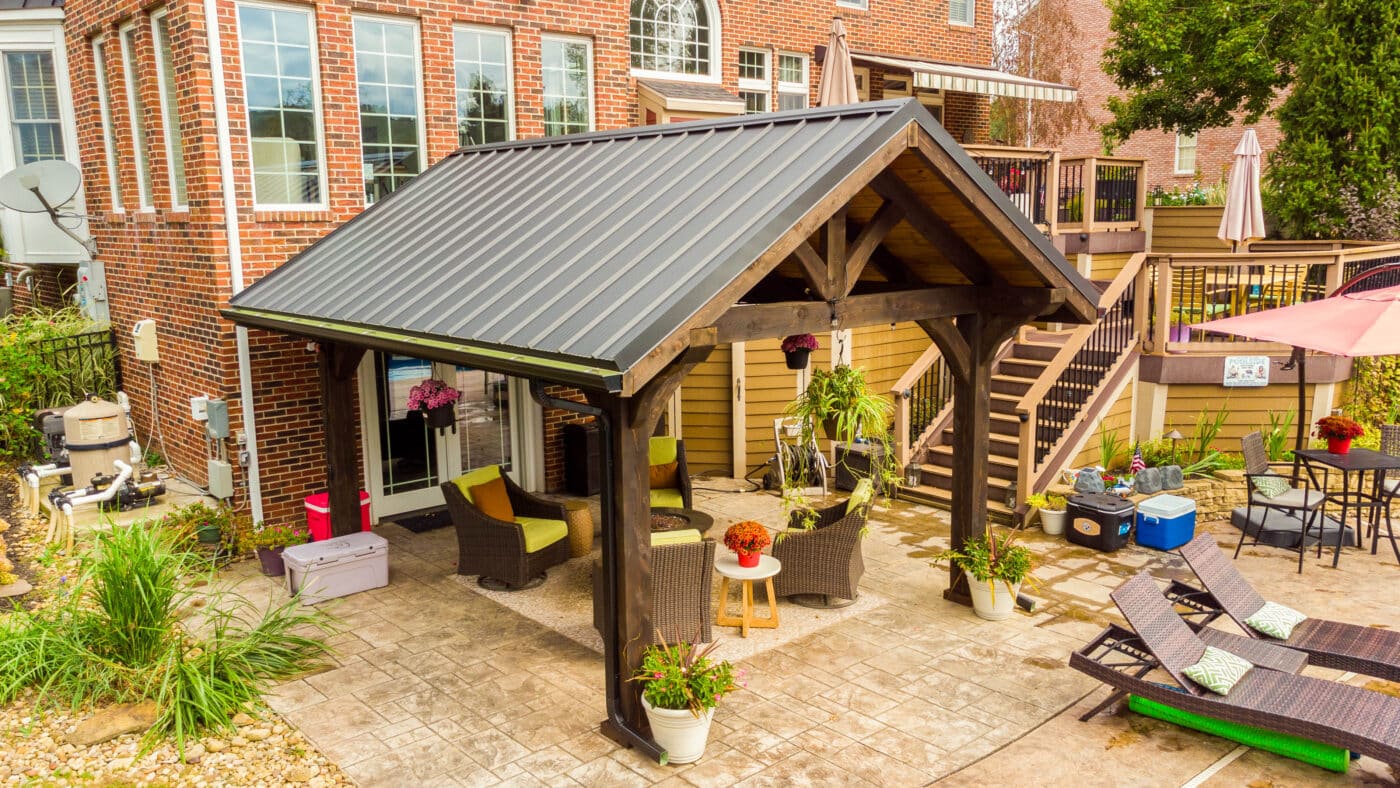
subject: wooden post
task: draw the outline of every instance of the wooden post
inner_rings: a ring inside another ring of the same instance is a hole
[[[324,444],[331,529],[333,537],[361,531],[360,502],[359,498],[360,478],[356,438],[358,430],[355,420],[356,369],[366,349],[335,343],[323,342],[319,344],[318,369],[321,388]]]
[[[1133,309],[1133,326],[1139,340],[1139,349],[1142,353],[1147,351],[1147,345],[1149,318],[1150,288],[1154,285],[1149,267],[1144,257],[1135,276]]]
[[[1082,232],[1089,234],[1094,233],[1095,226],[1097,174],[1098,160],[1094,157],[1089,157],[1084,160],[1082,182],[1083,186],[1082,195]]]
[[[1173,292],[1172,287],[1173,268],[1170,255],[1156,258],[1157,279],[1155,301],[1156,315],[1152,346],[1152,352],[1157,355],[1165,355],[1170,337]]]

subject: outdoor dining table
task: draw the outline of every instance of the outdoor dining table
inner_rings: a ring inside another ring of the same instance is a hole
[[[1357,516],[1357,544],[1362,547],[1361,513],[1366,510],[1372,536],[1371,554],[1377,553],[1380,525],[1379,518],[1388,501],[1383,493],[1386,471],[1400,470],[1400,457],[1362,448],[1353,448],[1345,454],[1336,454],[1323,449],[1305,449],[1294,452],[1306,467],[1312,483],[1324,493],[1327,502],[1337,505],[1341,510],[1338,520],[1342,526],[1334,553],[1333,568],[1338,565],[1349,510],[1355,509]],[[1341,492],[1330,491],[1327,484],[1331,468],[1340,471],[1342,478]],[[1400,561],[1400,549],[1392,532],[1388,536]],[[1368,471],[1372,473],[1371,488],[1365,490],[1365,475]],[[1318,482],[1316,465],[1322,468],[1322,482]],[[1357,476],[1354,490],[1350,484],[1352,474]]]

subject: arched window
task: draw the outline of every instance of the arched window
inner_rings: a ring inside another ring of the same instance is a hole
[[[713,54],[718,48],[718,19],[709,0],[632,0],[630,22],[631,68],[643,71],[704,76],[714,75]]]

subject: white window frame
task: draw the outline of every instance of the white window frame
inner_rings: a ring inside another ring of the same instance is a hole
[[[488,33],[505,36],[506,45],[507,119],[507,140],[515,140],[517,136],[516,107],[516,92],[514,68],[514,32],[508,28],[468,24],[454,24],[452,28],[453,34],[452,51],[453,73],[452,88],[453,110],[453,136],[460,141],[460,118],[457,114],[456,97],[457,86],[456,69],[456,48],[455,35],[457,31],[471,31],[481,33]]]
[[[178,107],[167,107],[167,90],[164,63],[164,56],[161,50],[158,26],[160,20],[168,18],[168,9],[163,8],[150,14],[150,28],[155,58],[161,116],[172,210],[181,211],[188,211],[188,173],[183,168],[183,140],[181,140],[179,158],[185,177],[185,198],[182,202],[179,197],[175,172],[175,164],[177,157],[175,142],[179,133],[179,116]],[[170,43],[172,48],[171,57],[173,61],[173,36]],[[174,71],[172,62],[170,71]]]
[[[550,41],[568,44],[584,44],[587,54],[587,74],[588,122],[586,131],[590,132],[596,130],[597,103],[594,74],[596,66],[595,62],[594,41],[589,37],[546,33],[541,36],[541,69],[543,69],[543,47],[545,43]],[[542,106],[543,113],[543,84],[541,88]]]
[[[117,154],[117,144],[110,103],[110,86],[107,71],[108,56],[107,45],[109,40],[105,35],[93,39],[91,43],[101,123],[106,170],[109,182],[110,209],[114,212],[120,213],[125,211],[122,201]]]
[[[836,5],[842,7],[864,10],[869,10],[869,0],[836,0]]]
[[[631,67],[631,49],[630,26],[631,15],[630,0],[628,0],[627,16],[629,27],[627,38],[627,57],[631,75],[635,77],[652,78],[674,81],[683,81],[709,83],[718,83],[722,82],[723,54],[723,27],[719,4],[714,0],[696,0],[704,5],[709,16],[710,24],[709,74],[690,74]]]
[[[857,95],[859,100],[863,102],[870,100],[870,81],[871,75],[870,68],[857,66],[853,68],[857,89]]]
[[[247,93],[247,75],[243,68],[245,60],[241,30],[236,34],[239,40],[239,62],[245,101],[244,110],[245,135],[254,207],[256,211],[293,211],[326,210],[328,206],[327,143],[324,127],[324,111],[320,84],[318,26],[315,7],[288,3],[265,2],[261,0],[240,0],[234,4],[234,18],[236,27],[240,22],[238,12],[241,7],[256,7],[279,11],[300,13],[306,15],[308,21],[312,92],[313,125],[317,135],[318,152],[317,163],[320,183],[318,203],[262,203],[257,200],[256,176],[254,172],[253,138],[250,123],[251,115],[246,103]]]
[[[1177,132],[1175,136],[1173,173],[1177,175],[1192,175],[1196,174],[1199,151],[1199,134],[1186,135]],[[1181,161],[1182,144],[1184,139],[1190,139],[1193,143],[1189,146],[1192,153],[1192,163],[1190,167],[1183,169]]]
[[[964,27],[975,27],[976,21],[976,0],[961,0],[966,3],[967,14],[965,19],[958,19],[953,16],[953,3],[949,2],[949,24],[953,26]]]
[[[129,123],[132,135],[138,190],[138,209],[147,212],[154,210],[152,193],[153,189],[150,170],[150,151],[144,128],[144,118],[137,115],[144,115],[144,104],[139,102],[139,90],[137,53],[131,51],[128,34],[136,34],[138,24],[131,22],[119,28],[118,37],[122,54],[123,80],[125,88]]]
[[[781,95],[801,95],[803,99],[803,108],[810,108],[811,104],[810,94],[811,62],[810,56],[804,53],[779,51],[774,59],[773,68],[777,83],[778,100],[777,109],[782,112]],[[781,58],[790,57],[800,58],[802,63],[803,83],[782,82]]]
[[[351,15],[352,44],[351,49],[352,58],[358,58],[358,47],[355,41],[355,22],[360,19],[382,23],[403,25],[412,28],[414,47],[413,58],[415,73],[416,103],[420,174],[427,169],[426,116],[424,93],[424,79],[422,61],[421,27],[416,19],[380,14],[358,12]],[[356,62],[355,73],[356,99],[355,103],[356,123],[358,128],[360,119],[358,93],[359,82],[358,67]],[[363,133],[361,129],[357,147],[361,148],[360,164],[363,169]],[[363,175],[360,180],[362,196],[368,205],[368,198],[364,194]]]
[[[746,53],[760,54],[763,58],[765,78],[761,80],[740,76],[737,83],[741,98],[747,93],[760,94],[764,97],[764,112],[772,111],[773,105],[772,93],[773,65],[773,54],[771,49],[752,47],[742,47],[737,51],[741,54]]]

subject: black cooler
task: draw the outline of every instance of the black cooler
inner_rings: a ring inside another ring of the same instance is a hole
[[[1069,498],[1067,510],[1069,523],[1066,533],[1067,539],[1072,543],[1107,552],[1114,552],[1128,542],[1131,535],[1135,518],[1135,505],[1129,500],[1113,495],[1100,493],[1075,495]]]

